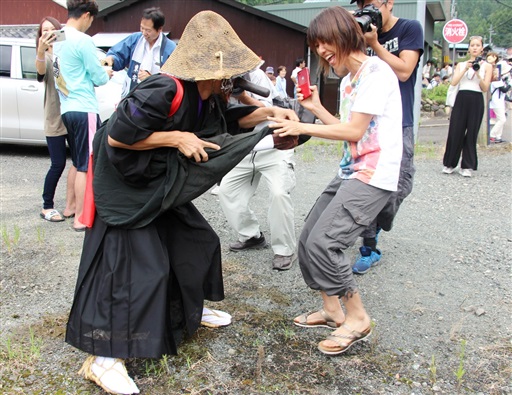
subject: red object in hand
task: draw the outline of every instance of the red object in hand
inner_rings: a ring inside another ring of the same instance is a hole
[[[298,72],[297,77],[298,87],[299,87],[304,98],[305,99],[311,96],[310,83],[310,76],[309,71],[307,67],[304,67],[303,69]]]

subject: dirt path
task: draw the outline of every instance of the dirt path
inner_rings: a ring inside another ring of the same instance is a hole
[[[355,347],[342,357],[328,358],[317,352],[316,345],[330,330],[296,328],[290,323],[293,316],[319,307],[318,294],[308,289],[304,283],[297,265],[287,272],[277,273],[271,270],[272,250],[232,253],[225,247],[234,237],[221,212],[216,197],[208,193],[197,199],[196,204],[219,234],[223,247],[226,300],[214,306],[230,312],[235,319],[232,326],[219,330],[201,329],[180,348],[179,354],[164,361],[134,360],[127,364],[143,394],[410,394],[455,393],[512,394],[510,359],[512,354],[511,257],[512,237],[510,195],[512,188],[510,148],[481,150],[479,170],[472,179],[441,174],[440,152],[430,147],[418,147],[415,189],[402,206],[393,231],[382,235],[379,242],[383,257],[381,265],[357,279],[365,304],[375,323],[374,333],[369,341]],[[44,150],[1,146],[1,220],[0,305],[0,394],[100,394],[99,389],[75,375],[85,355],[62,342],[65,318],[71,302],[83,237],[70,229],[71,223],[49,223],[39,218],[41,188],[48,161]],[[337,145],[309,144],[297,150],[297,187],[294,193],[297,236],[304,218],[320,192],[335,173],[339,155]],[[266,189],[260,186],[252,204],[267,234]],[[63,182],[58,191],[57,208],[63,206],[64,186]],[[357,245],[348,252],[355,257]]]

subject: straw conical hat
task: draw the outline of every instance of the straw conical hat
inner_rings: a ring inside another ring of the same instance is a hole
[[[194,16],[187,25],[176,48],[160,70],[181,79],[194,81],[227,79],[242,75],[259,66],[261,62],[260,58],[243,43],[228,22],[220,15],[211,11],[202,11]]]

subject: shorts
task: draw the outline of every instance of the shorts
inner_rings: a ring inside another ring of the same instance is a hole
[[[92,141],[97,130],[100,126],[100,119],[98,114],[73,111],[62,114],[62,119],[70,137],[68,138],[73,166],[75,166],[78,172],[87,172],[90,147],[92,148]]]

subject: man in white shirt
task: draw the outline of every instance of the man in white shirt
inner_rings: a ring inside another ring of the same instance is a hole
[[[294,84],[294,98],[297,98],[297,90],[296,92],[297,84],[297,75],[299,71],[306,67],[306,63],[304,59],[299,57],[296,61],[296,66],[292,73],[290,77]]]

